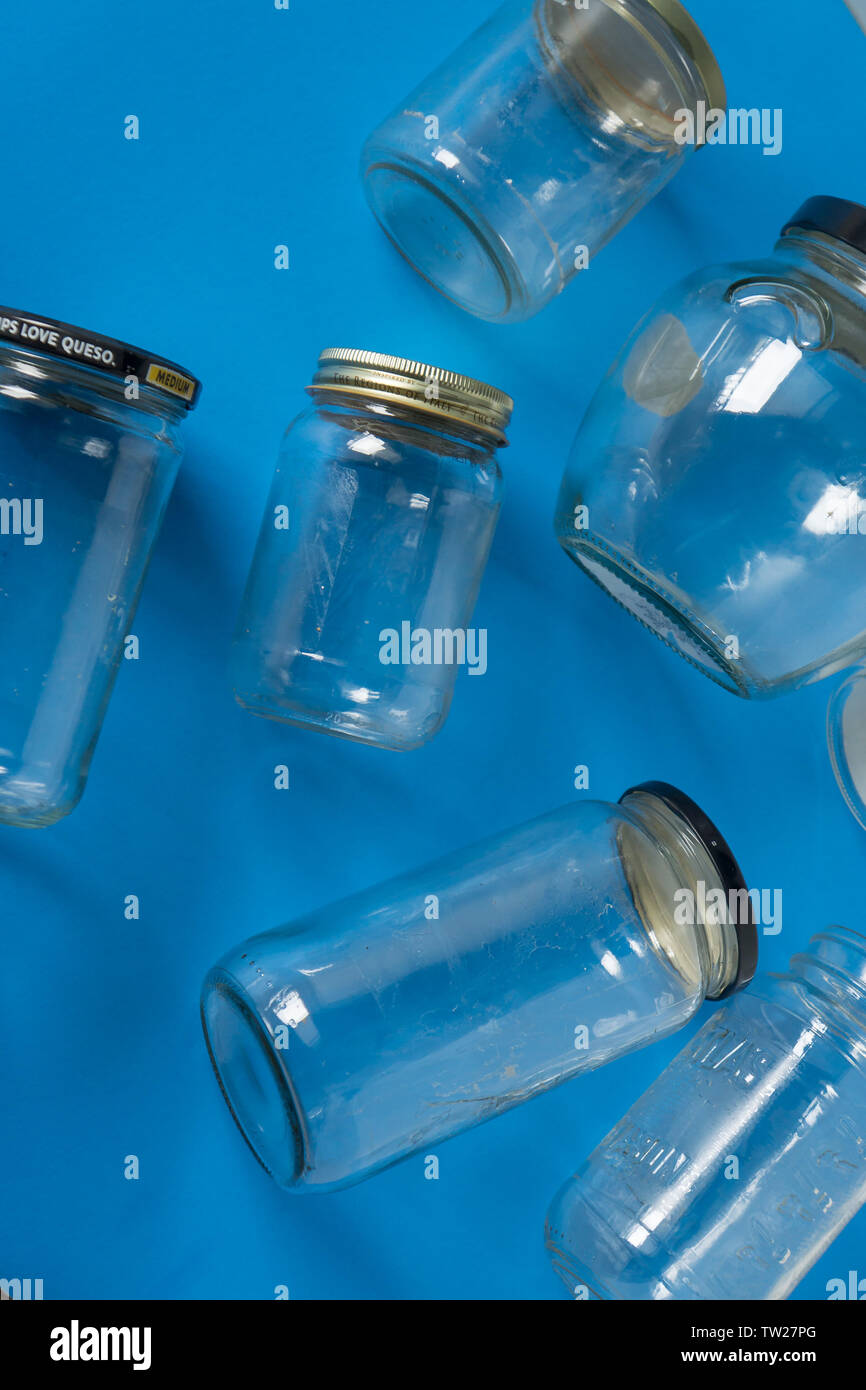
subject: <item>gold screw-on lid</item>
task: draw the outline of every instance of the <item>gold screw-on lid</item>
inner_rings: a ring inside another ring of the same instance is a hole
[[[346,348],[327,348],[320,355],[310,391],[317,393],[323,391],[401,403],[428,414],[461,422],[492,436],[499,447],[508,444],[505,434],[513,409],[513,401],[507,394],[484,382],[424,363],[379,353]]]

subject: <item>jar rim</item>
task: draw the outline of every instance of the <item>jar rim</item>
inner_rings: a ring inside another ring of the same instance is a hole
[[[689,107],[703,99],[712,110],[725,110],[727,106],[726,85],[718,62],[708,40],[680,0],[601,0],[606,12],[622,21],[645,40],[680,89],[686,77],[692,90],[689,96],[682,94]],[[586,71],[578,60],[583,47],[581,42],[572,52],[570,47],[580,34],[569,29],[577,16],[559,0],[538,0],[537,21],[543,45],[556,51],[567,69],[580,80],[586,79]],[[653,120],[649,107],[635,99],[624,107],[621,100],[628,95],[619,81],[602,66],[593,66],[598,97],[628,124],[640,116],[636,123],[659,135],[674,136],[674,122],[659,115]],[[675,73],[670,62],[669,44],[671,39],[676,47],[680,71]]]
[[[201,382],[177,363],[113,337],[90,331],[64,321],[0,305],[0,345],[25,352],[34,357],[41,357],[84,368],[99,375],[122,381],[132,377],[164,399],[187,410],[194,409],[200,396]]]
[[[722,72],[713,50],[700,27],[680,0],[647,0],[651,6],[672,30],[694,64],[706,91],[707,99],[712,107],[719,109],[727,109],[727,89]]]

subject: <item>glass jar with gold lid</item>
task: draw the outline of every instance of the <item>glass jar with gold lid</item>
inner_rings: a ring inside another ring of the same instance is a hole
[[[254,713],[390,749],[410,749],[430,740],[446,719],[459,667],[476,676],[487,671],[487,630],[469,627],[498,516],[503,482],[495,454],[504,445],[513,402],[505,393],[472,378],[403,358],[337,347],[322,352],[310,390],[314,405],[294,421],[284,437],[242,606],[234,648],[233,677],[236,699]]]

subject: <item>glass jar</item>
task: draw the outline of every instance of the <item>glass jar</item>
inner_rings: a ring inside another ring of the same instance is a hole
[[[560,492],[555,521],[559,543],[580,567],[655,634],[721,685],[743,697],[762,698],[811,683],[854,664],[866,654],[866,626],[862,598],[866,531],[866,460],[862,423],[866,400],[866,209],[836,198],[813,198],[786,225],[772,257],[704,270],[676,287],[639,324],[595,396],[578,433]]]
[[[788,973],[765,976],[711,1018],[558,1193],[547,1217],[546,1239],[553,1265],[572,1294],[603,1299],[785,1300],[866,1199],[866,936],[835,926],[813,937],[806,952],[793,956]]]
[[[420,274],[457,305],[489,321],[521,320],[539,311],[674,175],[704,134],[698,113],[726,108],[725,87],[716,62],[700,31],[678,0],[598,0],[580,7],[557,0],[510,0],[395,109],[367,141],[361,157],[362,175],[371,209],[395,246]]]
[[[183,368],[124,343],[60,322],[0,306],[0,642],[4,655],[0,685],[0,821],[21,826],[45,826],[68,814],[80,798],[151,553],[181,457],[178,425],[196,402],[201,386]]]
[[[286,1188],[320,1190],[348,1185],[510,1108],[584,1071],[597,1067],[683,1027],[706,998],[720,998],[749,982],[756,966],[757,935],[743,878],[723,838],[693,802],[666,784],[650,783],[626,792],[619,806],[589,801],[573,804],[275,931],[257,936],[223,958],[205,981],[201,1011],[208,1047],[221,1088],[240,1129],[263,1166]]]
[[[487,631],[468,628],[500,511],[502,481],[495,451],[503,446],[513,401],[502,392],[470,378],[402,358],[345,349],[323,351],[310,391],[315,404],[292,423],[284,438],[242,604],[234,646],[233,677],[236,699],[253,713],[389,749],[412,749],[431,739],[447,717],[459,665],[478,676],[487,670]]]

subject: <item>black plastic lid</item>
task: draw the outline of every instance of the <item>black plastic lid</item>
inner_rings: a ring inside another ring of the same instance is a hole
[[[752,903],[743,874],[728,844],[715,825],[694,801],[674,786],[663,782],[649,781],[630,788],[620,799],[620,804],[630,795],[641,792],[654,796],[685,821],[701,841],[716,868],[725,893],[746,892],[748,905],[746,922],[735,922],[738,947],[737,971],[733,981],[716,999],[722,999],[748,986],[754,977],[757,968],[759,951],[758,934]]]
[[[806,201],[794,216],[782,229],[781,235],[785,237],[791,230],[800,229],[817,232],[841,241],[866,255],[866,207],[854,202],[830,196],[815,196]]]
[[[59,320],[35,316],[19,310],[0,306],[0,344],[7,343],[25,350],[87,367],[120,380],[133,376],[142,384],[189,410],[196,406],[202,384],[178,364],[116,339],[91,332]]]

